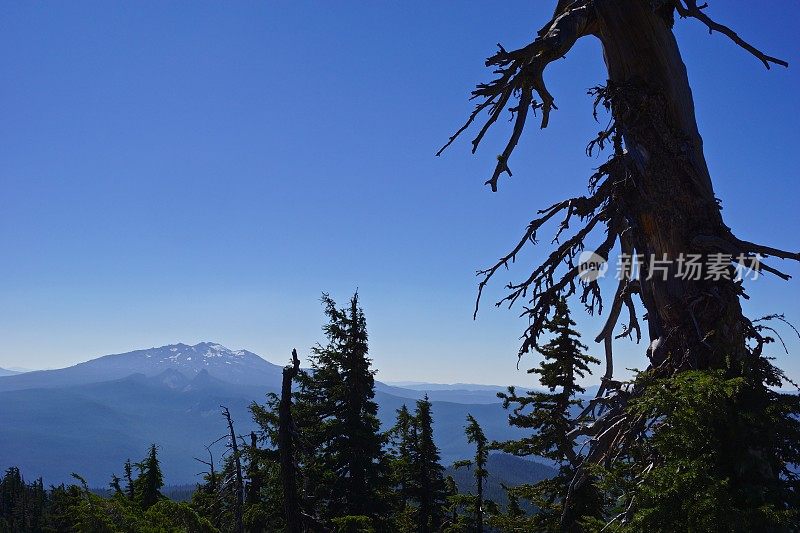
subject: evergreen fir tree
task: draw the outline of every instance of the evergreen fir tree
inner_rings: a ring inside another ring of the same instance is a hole
[[[484,515],[484,483],[489,474],[485,467],[488,460],[489,443],[482,429],[476,419],[471,414],[467,416],[467,424],[465,431],[468,442],[475,444],[476,448],[474,459],[458,461],[453,465],[457,468],[468,467],[473,468],[474,475],[476,483],[476,494],[473,500],[473,509],[475,520],[475,530],[479,533],[483,533]]]
[[[219,527],[220,505],[220,500],[217,488],[216,476],[209,473],[203,475],[203,483],[198,484],[197,488],[192,495],[190,503],[193,510],[210,521],[214,526]]]
[[[472,498],[468,495],[460,494],[456,483],[452,476],[445,477],[445,495],[444,520],[441,529],[442,533],[460,533],[470,530],[471,522],[467,516],[461,514],[460,512],[465,506],[472,503]],[[459,466],[457,462],[454,466]]]
[[[400,512],[404,512],[412,498],[412,468],[414,445],[416,438],[414,426],[414,418],[404,403],[397,411],[396,423],[389,432],[391,448],[391,455],[390,464],[393,484],[396,488],[396,494],[399,501]]]
[[[519,498],[512,492],[508,492],[508,502],[506,510],[506,514],[511,518],[517,518],[525,514],[519,503]]]
[[[132,464],[129,458],[124,465],[124,478],[126,483],[125,488],[125,492],[129,499],[134,500],[134,492],[133,469]]]
[[[582,514],[596,514],[600,505],[599,496],[590,483],[584,485],[583,493],[575,494],[573,498],[575,504],[573,512],[562,525],[562,510],[561,502],[574,475],[575,441],[568,435],[573,426],[571,410],[582,406],[582,401],[575,396],[586,391],[577,381],[591,373],[589,365],[599,361],[595,358],[584,353],[588,348],[580,342],[580,335],[574,328],[575,322],[571,320],[566,300],[562,297],[556,304],[554,314],[545,324],[545,330],[552,335],[552,340],[537,349],[544,358],[538,367],[531,369],[527,373],[538,374],[541,385],[547,388],[547,392],[530,391],[524,396],[518,396],[514,388],[510,386],[507,394],[498,394],[504,401],[504,408],[514,405],[509,421],[511,425],[530,430],[532,434],[522,439],[496,444],[505,452],[520,456],[537,455],[559,462],[559,474],[554,478],[532,485],[515,488],[514,493],[529,500],[540,509],[532,521],[532,527],[544,531],[580,530],[578,523]]]
[[[652,380],[647,373],[639,374],[637,384],[649,379],[646,393],[630,403],[629,413],[645,422],[639,429],[639,438],[619,462],[597,469],[597,485],[614,496],[607,515],[590,526],[599,529],[612,520],[616,532],[662,531],[767,532],[795,533],[800,523],[800,475],[788,465],[800,465],[800,398],[796,393],[784,394],[763,387],[763,376],[752,380],[728,375],[721,371],[688,371],[671,378]],[[780,473],[781,481],[772,480],[774,471]],[[765,372],[776,371],[766,363]],[[774,383],[778,376],[773,375],[766,378]]]
[[[25,483],[21,473],[17,467],[11,467],[6,470],[4,477],[0,483],[0,527],[0,531],[12,531],[24,529],[26,522],[28,496]]]
[[[92,492],[85,478],[76,473],[71,474],[78,484],[53,486],[49,491],[45,490],[41,478],[29,484],[25,482],[18,468],[10,468],[0,481],[0,533],[78,532],[95,533],[122,532],[166,532],[189,531],[193,533],[219,533],[211,524],[197,515],[188,505],[164,499],[145,509],[118,492],[107,499]]]
[[[416,410],[412,416],[405,404],[398,410],[396,423],[389,433],[391,440],[391,461],[393,481],[400,504],[395,521],[397,527],[402,522],[404,529],[424,532],[437,531],[443,522],[447,495],[443,468],[440,463],[439,451],[433,439],[431,403],[427,396],[416,402]]]
[[[140,462],[136,464],[139,474],[133,483],[135,499],[142,509],[146,510],[163,498],[160,489],[164,486],[163,477],[157,455],[157,447],[153,443],[146,458]]]
[[[444,469],[440,463],[439,451],[433,439],[431,403],[426,394],[423,399],[417,401],[415,415],[413,419],[414,427],[414,436],[411,469],[412,478],[411,497],[418,503],[418,518],[419,530],[424,533],[435,531],[440,527],[443,519],[443,508],[446,496],[446,489],[444,479]]]
[[[121,485],[121,479],[113,473],[112,478],[109,484],[109,488],[113,491],[113,495],[124,495]]]
[[[488,520],[488,524],[496,530],[512,533],[527,533],[533,531],[537,531],[533,523],[522,508],[519,502],[519,498],[513,488],[503,486],[507,496],[507,503],[505,511],[502,513],[498,512]]]
[[[47,522],[48,528],[44,530],[64,532],[73,530],[74,518],[73,508],[78,505],[82,497],[80,490],[74,486],[68,486],[61,484],[57,486],[51,486],[47,500]]]
[[[225,482],[226,479],[231,479],[233,474],[232,462],[228,456],[221,466],[221,471],[207,472],[203,477],[203,483],[198,486],[191,499],[191,508],[221,531],[230,530],[234,522],[235,491],[232,490],[233,484]]]
[[[295,399],[295,423],[301,431],[309,451],[302,459],[308,496],[311,500],[309,507],[315,509],[324,518],[351,516],[369,516],[373,521],[385,518],[387,513],[386,502],[387,478],[383,445],[386,438],[379,432],[380,426],[374,394],[374,374],[368,354],[368,340],[365,317],[356,292],[347,308],[339,309],[327,294],[323,294],[322,301],[329,321],[323,328],[327,338],[326,346],[319,345],[313,349],[311,371],[297,374],[300,387]]]

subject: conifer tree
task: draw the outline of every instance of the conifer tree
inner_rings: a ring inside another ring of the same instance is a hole
[[[163,477],[159,461],[157,455],[157,446],[153,443],[146,458],[140,462],[136,464],[139,474],[133,483],[135,499],[142,509],[146,510],[163,498],[160,489],[164,486]]]
[[[515,533],[527,533],[533,531],[538,531],[530,517],[528,517],[519,502],[519,498],[513,487],[509,487],[503,486],[507,496],[507,504],[504,512],[498,512],[489,518],[488,523],[491,527],[502,532]]]
[[[452,476],[448,475],[445,479],[445,492],[446,504],[444,508],[445,516],[441,530],[446,533],[453,533],[463,531],[465,526],[463,517],[459,515],[459,511],[464,502],[464,495],[460,494],[456,483]],[[457,462],[454,466],[457,466]]]
[[[307,454],[302,458],[308,496],[312,499],[309,505],[327,519],[349,516],[366,516],[376,520],[386,516],[386,494],[387,486],[386,465],[383,449],[385,438],[379,431],[378,408],[374,398],[374,374],[368,354],[368,338],[365,317],[356,293],[351,299],[347,308],[339,309],[331,297],[324,293],[322,299],[328,322],[323,328],[328,342],[312,349],[312,371],[298,373],[299,388],[295,400],[295,422],[307,443]]]
[[[120,495],[125,496],[121,486],[121,481],[119,477],[112,473],[112,478],[109,484],[109,488],[112,489],[114,496]]]
[[[414,442],[416,438],[414,431],[414,418],[404,403],[397,411],[396,423],[389,432],[391,448],[391,471],[400,505],[400,511],[404,510],[412,498],[412,469]]]
[[[191,506],[198,514],[206,518],[216,527],[222,531],[235,532],[238,526],[237,520],[238,500],[238,494],[236,478],[236,465],[231,454],[227,454],[222,461],[221,468],[213,474],[209,472],[204,477],[205,483],[199,486],[192,497]],[[255,526],[259,516],[253,516],[250,525]]]
[[[444,469],[440,463],[439,451],[433,439],[432,414],[432,406],[427,395],[422,399],[417,401],[415,414],[413,419],[414,427],[414,437],[411,470],[412,475],[411,496],[418,504],[418,522],[420,531],[426,533],[437,530],[441,525],[443,518],[443,508],[446,496],[446,489],[444,479]]]
[[[465,431],[468,442],[475,444],[476,448],[474,459],[457,461],[454,465],[457,468],[467,467],[474,468],[473,472],[475,478],[477,491],[473,502],[475,521],[475,528],[478,533],[483,533],[484,513],[484,482],[488,476],[488,472],[486,466],[488,460],[489,444],[481,427],[475,418],[470,413],[467,417],[467,424]]]
[[[509,491],[508,494],[508,502],[506,510],[506,515],[513,519],[517,519],[525,514],[519,503],[519,499],[514,493]],[[507,492],[509,490],[506,488]]]
[[[589,365],[598,362],[596,358],[584,353],[588,348],[580,342],[580,334],[574,329],[575,323],[571,318],[566,300],[562,297],[556,304],[554,314],[545,324],[545,330],[552,335],[551,340],[537,349],[543,358],[538,367],[530,369],[527,373],[538,374],[540,383],[547,391],[529,391],[523,396],[518,396],[514,388],[510,386],[507,394],[501,393],[505,409],[514,406],[509,418],[510,425],[532,431],[530,435],[520,439],[497,444],[503,451],[519,456],[535,455],[548,458],[560,464],[559,474],[553,479],[544,480],[534,486],[517,487],[513,492],[533,502],[540,509],[532,523],[536,528],[548,531],[571,530],[576,527],[576,517],[570,517],[565,525],[561,525],[562,515],[561,499],[566,492],[574,474],[575,442],[568,434],[574,426],[572,410],[582,406],[582,401],[575,396],[586,391],[577,380],[591,373]],[[575,497],[574,513],[589,512],[581,507],[597,499],[588,497],[593,490],[586,485],[584,498]]]
[[[209,472],[202,475],[203,483],[198,484],[197,488],[192,495],[190,504],[193,510],[208,520],[217,528],[221,528],[223,519],[227,522],[229,517],[224,513],[224,496],[221,492],[216,472]]]
[[[34,532],[45,531],[50,523],[48,514],[51,514],[52,506],[48,500],[48,495],[41,478],[29,483],[25,482],[23,475],[17,467],[9,467],[0,480],[0,532]]]
[[[94,493],[84,477],[77,473],[70,474],[77,484],[52,486],[49,491],[45,490],[41,478],[29,484],[25,482],[18,468],[10,468],[0,480],[0,533],[78,532],[95,533],[122,532],[172,532],[185,531],[195,533],[220,533],[208,521],[202,518],[187,505],[162,498],[146,509],[121,494],[121,490],[107,498]],[[149,457],[142,462],[147,462],[153,457]]]
[[[433,439],[431,403],[426,394],[423,399],[416,401],[416,410],[412,416],[405,404],[397,412],[397,420],[395,426],[390,430],[393,480],[400,503],[398,518],[409,529],[413,528],[422,532],[437,531],[444,520],[444,508],[447,502],[447,489],[444,477],[444,469],[440,463],[439,451]],[[415,527],[406,523],[413,522]]]
[[[124,478],[126,483],[125,488],[125,493],[129,499],[134,500],[134,492],[133,469],[130,459],[127,459],[124,465]]]
[[[14,467],[9,467],[0,483],[0,524],[6,531],[12,531],[16,528],[21,528],[25,522],[25,509],[27,500],[26,487],[22,476],[18,468]]]

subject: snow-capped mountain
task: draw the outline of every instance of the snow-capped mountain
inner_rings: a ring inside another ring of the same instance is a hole
[[[253,401],[264,403],[266,393],[280,391],[282,368],[246,350],[232,350],[216,343],[201,343],[196,345],[176,344],[101,357],[63,369],[32,372],[0,378],[0,472],[10,466],[18,466],[34,479],[42,475],[47,483],[71,482],[71,472],[78,471],[94,486],[104,486],[112,472],[118,472],[126,458],[139,458],[151,443],[157,443],[165,474],[172,484],[196,481],[197,464],[194,458],[203,455],[205,445],[216,440],[227,429],[220,413],[220,406],[229,407],[239,433],[246,434],[256,429],[249,407]],[[379,405],[379,416],[384,429],[394,425],[397,410],[403,405],[413,407],[415,401],[427,393],[434,403],[435,429],[443,461],[448,462],[468,456],[472,451],[462,434],[467,412],[477,418],[490,438],[501,440],[519,438],[523,433],[507,424],[507,415],[498,400],[485,391],[443,390],[414,390],[388,386],[377,381],[375,398]]]
[[[254,373],[258,376],[265,374],[274,375],[280,374],[280,368],[248,350],[232,350],[216,343],[203,342],[192,346],[183,343],[106,356],[77,365],[72,368],[87,367],[113,372],[118,370],[127,374],[140,373],[150,376],[160,373],[167,369],[176,369],[190,378],[205,369],[211,375],[227,381],[237,383],[242,380],[251,381]]]
[[[47,388],[77,385],[123,378],[132,374],[142,374],[146,376],[155,376],[174,369],[190,379],[203,371],[215,378],[232,384],[273,386],[280,381],[281,368],[246,350],[232,350],[216,343],[203,342],[195,345],[177,344],[104,356],[62,369],[32,372],[0,378],[0,391],[34,388]]]

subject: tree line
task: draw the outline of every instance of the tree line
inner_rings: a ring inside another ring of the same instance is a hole
[[[225,454],[215,460],[212,443],[207,446],[208,458],[196,459],[208,468],[189,502],[172,502],[161,493],[164,484],[156,445],[151,446],[144,460],[122,464],[122,477],[112,475],[107,494],[96,494],[77,473],[74,484],[45,487],[41,479],[26,484],[18,468],[9,468],[0,482],[0,531],[77,531],[308,532],[394,532],[447,533],[504,531],[525,532],[641,531],[636,521],[662,520],[665,530],[692,517],[669,517],[670,500],[692,493],[714,518],[717,507],[748,519],[747,511],[773,517],[765,531],[792,531],[780,524],[796,510],[748,509],[747,502],[723,501],[725,479],[718,478],[720,492],[696,492],[716,474],[703,470],[690,453],[670,472],[653,467],[655,478],[646,481],[668,487],[683,483],[683,492],[646,492],[646,512],[633,515],[634,520],[612,522],[620,510],[618,497],[636,463],[631,461],[593,470],[591,482],[575,488],[574,454],[584,445],[572,432],[575,413],[584,409],[582,381],[598,361],[586,353],[565,299],[560,299],[546,325],[551,340],[537,348],[543,358],[529,373],[537,376],[542,388],[522,393],[511,387],[499,396],[508,412],[509,424],[526,430],[526,437],[504,442],[491,441],[471,415],[465,422],[465,437],[473,446],[475,455],[452,466],[468,469],[474,480],[471,490],[461,492],[442,464],[433,433],[434,408],[427,396],[397,411],[394,426],[381,430],[364,313],[356,293],[342,309],[327,295],[323,295],[325,343],[312,348],[310,369],[302,369],[296,351],[283,371],[281,392],[268,394],[264,404],[253,402],[249,408],[259,430],[246,435],[237,434],[229,411],[223,407]],[[647,404],[636,403],[637,410],[672,408],[670,426],[656,431],[649,445],[661,447],[666,457],[676,457],[669,447],[705,447],[713,437],[702,430],[703,416],[714,417],[716,396],[728,393],[712,377],[686,374],[684,387],[663,388],[661,397],[647,396]],[[543,457],[559,465],[556,475],[541,481],[507,488],[504,506],[485,498],[488,456],[493,449],[521,457]],[[696,531],[729,531],[708,522]],[[700,413],[698,402],[703,402],[707,413]]]
[[[155,444],[141,462],[124,462],[121,475],[112,474],[107,496],[91,491],[83,479],[75,473],[76,484],[45,488],[41,479],[26,484],[17,468],[8,469],[0,485],[0,530],[7,531],[291,531],[371,532],[394,531],[445,532],[494,531],[524,516],[513,493],[507,513],[483,495],[488,450],[505,446],[510,450],[513,443],[491,443],[472,415],[466,420],[465,436],[475,447],[475,457],[454,464],[474,474],[475,490],[461,494],[451,476],[447,476],[434,440],[432,404],[427,396],[398,410],[395,424],[383,432],[380,427],[364,312],[356,293],[342,309],[327,294],[321,297],[327,321],[323,328],[327,341],[312,348],[310,369],[301,369],[296,351],[285,370],[281,393],[269,393],[265,403],[251,403],[250,410],[259,430],[245,436],[236,434],[229,410],[221,408],[229,432],[224,439],[227,449],[221,461],[214,459],[212,444],[208,446],[208,459],[197,459],[208,468],[189,502],[172,502],[161,493],[164,483]]]

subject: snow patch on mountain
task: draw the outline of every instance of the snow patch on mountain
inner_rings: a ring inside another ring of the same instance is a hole
[[[233,350],[218,343],[202,342],[195,345],[176,344],[99,357],[67,368],[5,377],[0,381],[0,390],[17,390],[25,388],[76,385],[118,379],[134,374],[140,374],[150,377],[157,376],[170,368],[191,379],[204,371],[214,378],[229,383],[247,385],[256,385],[273,387],[280,382],[282,367],[272,364],[254,353],[243,349]]]

